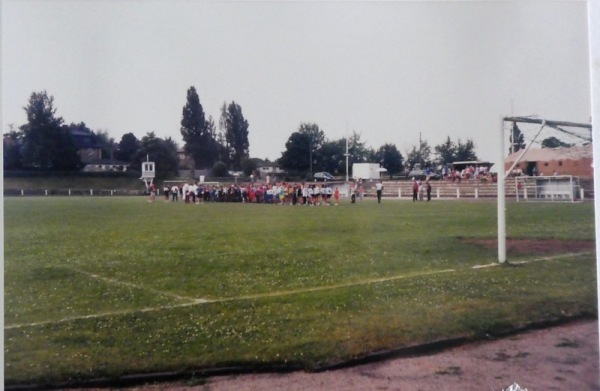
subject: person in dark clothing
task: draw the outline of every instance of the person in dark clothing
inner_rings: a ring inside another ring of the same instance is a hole
[[[426,181],[426,187],[427,201],[429,202],[431,199],[431,188],[432,190],[431,183],[428,181]]]
[[[418,199],[418,197],[419,185],[417,181],[413,176],[412,190],[413,188],[413,202],[417,201]]]

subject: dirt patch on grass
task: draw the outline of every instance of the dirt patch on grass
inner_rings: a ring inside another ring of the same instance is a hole
[[[527,255],[541,255],[558,254],[575,253],[595,250],[595,241],[575,240],[545,239],[506,239],[506,246],[507,252],[514,254]],[[492,249],[497,249],[497,239],[483,239],[463,238],[462,240],[468,243]]]

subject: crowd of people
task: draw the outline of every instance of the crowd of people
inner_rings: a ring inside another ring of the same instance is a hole
[[[489,172],[489,168],[485,166],[478,166],[470,165],[461,170],[444,168],[442,172],[442,178],[455,182],[459,182],[464,179],[465,180],[479,180],[483,182],[490,181],[495,181],[495,177]]]
[[[278,204],[317,206],[318,205],[339,205],[340,192],[338,187],[333,188],[329,185],[298,183],[293,184],[284,182],[279,184],[262,184],[254,183],[244,184],[214,185],[199,183],[191,183],[185,182],[179,185],[175,184],[171,186],[164,184],[163,191],[164,202],[182,202],[188,204],[197,204],[211,202],[232,202]]]

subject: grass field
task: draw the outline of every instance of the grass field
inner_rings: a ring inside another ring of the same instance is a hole
[[[580,315],[597,315],[595,255],[591,250],[551,254],[507,255],[513,265],[479,268],[473,266],[494,264],[498,252],[464,239],[496,238],[496,205],[492,202],[438,201],[427,203],[385,200],[380,206],[374,201],[330,207],[230,204],[186,205],[160,202],[148,203],[141,197],[59,197],[15,198],[4,199],[5,227],[5,380],[7,385],[34,382],[43,384],[153,372],[239,366],[290,365],[313,369],[373,352],[455,337],[472,337],[501,332],[534,322]],[[570,204],[509,203],[507,214],[508,238],[594,240],[594,212],[592,203]]]

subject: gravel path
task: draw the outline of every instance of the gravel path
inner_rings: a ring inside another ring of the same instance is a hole
[[[541,330],[536,330],[492,341],[483,341],[449,349],[435,354],[395,359],[332,371],[317,373],[297,372],[285,374],[264,374],[228,376],[220,376],[207,379],[203,384],[169,383],[134,387],[129,390],[193,390],[197,391],[252,390],[325,390],[329,391],[344,390],[379,390],[440,391],[447,390],[500,391],[515,383],[527,391],[575,390],[579,391],[600,390],[598,321],[580,321]]]

